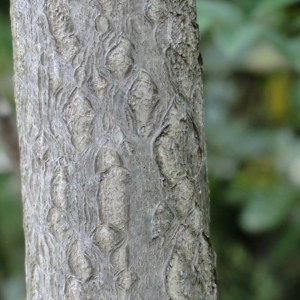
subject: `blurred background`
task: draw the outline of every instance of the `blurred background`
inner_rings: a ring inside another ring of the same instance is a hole
[[[299,300],[300,291],[300,75],[300,0],[229,0],[225,1],[197,0],[198,20],[202,38],[201,47],[204,64],[205,126],[208,143],[208,158],[211,195],[211,239],[218,256],[218,276],[219,300]],[[25,299],[24,274],[24,242],[22,228],[22,211],[17,172],[12,151],[13,144],[1,137],[0,144],[0,300],[14,300]],[[0,94],[0,120],[3,132],[11,131],[9,120],[15,120],[12,81],[12,52],[9,16],[9,0],[2,0],[0,4]],[[6,100],[12,109],[11,114],[5,104]]]

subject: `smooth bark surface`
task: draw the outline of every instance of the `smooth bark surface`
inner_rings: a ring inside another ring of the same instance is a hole
[[[216,300],[215,257],[209,242],[209,196],[207,178],[205,140],[203,130],[203,107],[199,39],[194,0],[179,1],[141,0],[120,1],[104,0],[12,0],[11,10],[14,46],[15,74],[15,93],[21,154],[22,189],[24,208],[24,225],[26,240],[26,261],[27,299],[98,299],[171,300],[192,299]]]

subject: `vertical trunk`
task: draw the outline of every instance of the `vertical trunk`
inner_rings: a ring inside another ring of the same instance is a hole
[[[26,238],[27,299],[104,299],[176,299],[216,299],[215,260],[209,241],[209,199],[207,181],[205,140],[203,130],[203,109],[199,37],[196,21],[194,0],[169,1],[151,0],[12,0],[11,10],[14,45],[15,75],[15,90],[21,151],[22,187],[24,207],[24,226]]]

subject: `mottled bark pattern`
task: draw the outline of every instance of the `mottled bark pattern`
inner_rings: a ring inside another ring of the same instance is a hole
[[[12,0],[12,19],[15,66],[15,86],[22,161],[22,182],[24,209],[24,226],[26,238],[26,271],[28,299],[54,300],[58,299],[97,300],[119,299],[144,300],[160,299],[183,300],[216,300],[215,256],[209,242],[209,199],[207,183],[205,140],[203,130],[203,107],[199,39],[194,0],[130,0]]]

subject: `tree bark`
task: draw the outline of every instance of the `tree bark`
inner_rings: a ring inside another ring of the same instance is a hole
[[[203,107],[199,37],[194,0],[169,1],[151,0],[88,0],[12,0],[11,11],[13,34],[15,69],[15,90],[21,158],[22,188],[24,211],[24,227],[26,239],[26,271],[27,299],[104,299],[170,299],[174,300],[189,299],[216,300],[215,256],[209,242],[209,194],[207,180],[205,139],[203,131]]]

